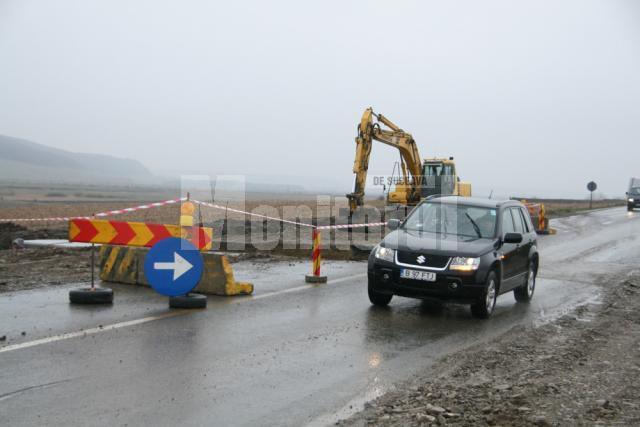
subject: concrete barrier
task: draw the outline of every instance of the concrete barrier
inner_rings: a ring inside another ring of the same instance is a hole
[[[144,259],[149,248],[118,246],[102,246],[99,255],[100,277],[101,281],[138,285],[149,286],[144,273]],[[235,295],[247,295],[253,293],[253,284],[244,282],[235,282],[232,266],[225,255],[205,252],[202,253],[204,264],[203,274],[200,281],[195,289],[195,292],[212,295],[230,296]]]

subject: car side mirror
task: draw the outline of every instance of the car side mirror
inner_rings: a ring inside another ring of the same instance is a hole
[[[503,239],[505,243],[509,243],[516,244],[521,243],[523,239],[523,237],[521,233],[506,233]]]
[[[395,230],[399,228],[401,223],[401,221],[397,219],[389,219],[387,222],[387,227],[391,230]]]

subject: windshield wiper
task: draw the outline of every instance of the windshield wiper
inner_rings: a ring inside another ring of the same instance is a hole
[[[482,238],[482,235],[479,227],[476,223],[470,216],[469,214],[465,212],[466,217],[468,218],[472,225],[479,238]]]

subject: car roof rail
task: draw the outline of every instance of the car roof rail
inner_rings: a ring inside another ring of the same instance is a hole
[[[516,206],[521,205],[523,204],[518,200],[514,199],[508,199],[510,200],[505,200],[497,202],[496,206],[499,207],[507,205],[512,205]]]
[[[449,195],[439,194],[433,194],[435,195],[430,195],[425,198],[424,200],[430,200],[436,198],[440,198],[448,196]]]

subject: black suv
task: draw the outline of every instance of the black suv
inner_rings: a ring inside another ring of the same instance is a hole
[[[627,193],[627,205],[628,211],[632,211],[635,208],[639,208],[640,206],[640,187],[631,187]]]
[[[539,260],[536,234],[527,209],[518,201],[501,201],[464,197],[449,196],[428,199],[419,204],[402,223],[398,220],[389,220],[388,227],[395,230],[387,235],[371,252],[368,263],[368,292],[370,301],[376,305],[387,305],[394,295],[425,299],[435,299],[470,304],[473,316],[487,319],[493,311],[497,296],[513,290],[517,302],[529,302],[533,296]]]

